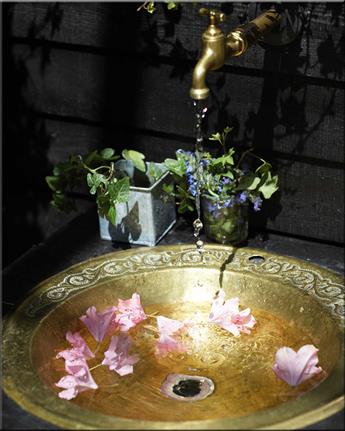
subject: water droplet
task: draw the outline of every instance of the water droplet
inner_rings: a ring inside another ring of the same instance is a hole
[[[194,220],[193,224],[194,232],[194,236],[198,236],[199,233],[203,226],[203,224],[199,218],[195,220]]]
[[[203,248],[204,242],[202,240],[198,240],[196,243],[197,249],[199,249],[199,250]]]

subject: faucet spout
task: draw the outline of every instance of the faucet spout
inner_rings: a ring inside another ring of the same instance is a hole
[[[204,55],[200,58],[195,67],[193,71],[192,82],[192,87],[190,90],[190,95],[192,99],[197,100],[206,99],[209,95],[209,89],[206,84],[206,76],[208,71],[213,69],[214,59],[214,55],[211,50],[207,50]]]
[[[257,42],[264,34],[268,32],[278,24],[280,20],[280,14],[274,9],[270,9],[245,25],[240,26],[226,35],[222,31],[218,26],[218,22],[225,20],[225,15],[219,12],[202,8],[200,14],[209,16],[210,20],[210,24],[202,36],[202,54],[193,71],[192,82],[190,93],[191,98],[195,100],[206,99],[209,95],[209,89],[206,83],[206,75],[209,70],[216,70],[223,66],[227,58],[243,54],[249,47]]]

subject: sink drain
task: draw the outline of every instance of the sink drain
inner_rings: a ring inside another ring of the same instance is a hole
[[[181,401],[188,401],[186,402],[202,400],[214,392],[214,384],[212,380],[206,377],[200,376],[196,376],[180,374],[169,374],[164,381],[161,386],[161,392],[166,396],[173,399]]]

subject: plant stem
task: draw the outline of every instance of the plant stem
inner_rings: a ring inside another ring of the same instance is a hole
[[[95,167],[94,172],[95,172],[100,169],[106,169],[110,170],[111,168],[108,166],[100,166],[96,168]]]
[[[93,353],[95,356],[98,351],[100,347],[101,343],[99,341],[94,352]]]
[[[103,364],[101,363],[100,363],[96,365],[95,366],[90,368],[89,371],[91,371],[97,368]]]
[[[96,173],[98,171],[96,170],[102,169],[106,169],[110,170],[111,168],[108,166],[100,166],[94,169],[93,169],[89,167],[82,161],[82,163],[81,161],[83,167],[87,170],[92,173]]]
[[[218,200],[219,198],[219,197],[216,193],[211,190],[210,189],[209,187],[207,190],[209,193],[211,195],[217,198]]]
[[[114,383],[116,384],[108,385],[101,385],[97,386],[100,388],[109,387],[114,387],[119,385],[119,383]]]
[[[114,163],[112,161],[110,165],[110,170],[109,175],[107,179],[108,182],[112,177],[115,171],[114,167]]]
[[[244,152],[242,154],[236,166],[236,168],[239,168],[239,166],[242,161],[246,155],[252,151],[253,151],[253,147],[250,148]],[[258,157],[253,154],[252,155],[255,157]]]

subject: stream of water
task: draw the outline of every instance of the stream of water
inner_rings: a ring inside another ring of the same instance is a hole
[[[202,253],[204,244],[200,237],[200,232],[203,228],[203,224],[201,220],[201,185],[203,166],[201,160],[203,149],[203,141],[202,122],[205,117],[207,112],[207,108],[204,101],[194,101],[195,115],[195,144],[196,166],[197,164],[196,173],[196,182],[197,182],[195,199],[197,214],[197,219],[194,220],[193,224],[194,232],[194,236],[196,239],[196,246],[198,251]]]

